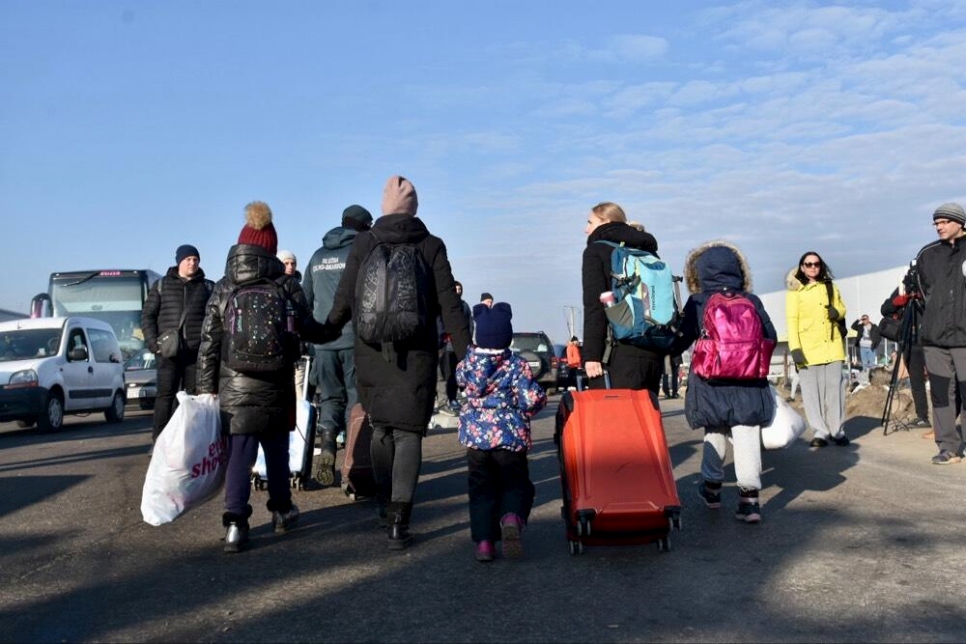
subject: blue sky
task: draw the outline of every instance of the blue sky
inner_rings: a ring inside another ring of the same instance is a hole
[[[0,307],[24,311],[51,271],[96,268],[168,268],[180,243],[195,244],[209,277],[221,277],[227,250],[238,238],[245,203],[260,198],[272,206],[281,244],[305,263],[348,204],[359,203],[377,214],[386,177],[403,173],[417,186],[422,220],[446,242],[455,273],[472,305],[484,289],[514,305],[516,330],[545,330],[559,343],[566,337],[565,306],[580,306],[580,266],[587,212],[599,201],[615,201],[658,238],[661,254],[679,271],[688,250],[711,238],[731,239],[748,255],[758,293],[781,289],[785,273],[807,249],[820,252],[840,278],[905,264],[933,235],[930,214],[940,202],[966,200],[966,3],[933,1],[857,2],[408,2],[91,1],[3,0],[0,4],[0,179]]]

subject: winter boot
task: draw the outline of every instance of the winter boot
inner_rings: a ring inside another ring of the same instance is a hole
[[[239,553],[247,546],[249,530],[248,516],[225,512],[223,515],[223,525],[226,529],[226,533],[224,539],[224,553]]]
[[[412,503],[406,503],[390,502],[388,506],[387,519],[389,525],[388,534],[388,549],[393,550],[404,550],[412,543],[412,536],[409,531],[409,520],[412,507]]]
[[[267,508],[272,514],[272,521],[275,534],[283,534],[296,525],[299,517],[299,511],[297,506],[289,500],[286,504],[277,503],[270,499],[267,504]]]
[[[322,486],[332,486],[335,482],[335,468],[337,448],[336,441],[338,431],[334,428],[323,427],[320,434],[321,452],[318,462],[316,463],[315,478]]]

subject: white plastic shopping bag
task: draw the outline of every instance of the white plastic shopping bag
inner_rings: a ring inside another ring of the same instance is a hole
[[[776,401],[776,408],[775,413],[770,424],[761,428],[761,438],[763,447],[768,450],[782,449],[788,447],[803,434],[806,428],[806,422],[786,401],[772,385],[771,391]]]
[[[182,391],[177,394],[179,405],[156,442],[146,476],[143,490],[141,508],[144,521],[156,526],[173,521],[190,507],[200,504],[218,491],[223,484],[227,460],[226,441],[222,436],[218,400],[211,394],[193,396]]]

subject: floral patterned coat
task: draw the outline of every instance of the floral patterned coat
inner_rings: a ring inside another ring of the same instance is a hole
[[[544,407],[547,400],[546,393],[534,380],[528,363],[508,349],[498,351],[469,347],[465,359],[457,366],[457,384],[465,389],[466,401],[461,410],[459,421],[459,442],[466,447],[486,451],[496,449],[503,449],[516,452],[527,451],[532,447],[529,419]]]

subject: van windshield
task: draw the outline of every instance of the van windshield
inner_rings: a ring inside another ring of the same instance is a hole
[[[59,354],[61,333],[61,329],[20,329],[0,332],[0,362],[49,357]]]

